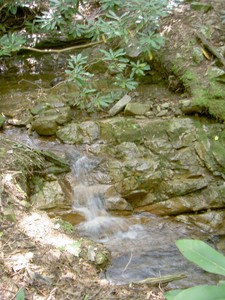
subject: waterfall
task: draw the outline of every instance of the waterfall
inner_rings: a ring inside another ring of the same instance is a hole
[[[78,212],[84,215],[85,221],[79,224],[77,228],[82,234],[92,238],[93,239],[106,239],[113,234],[123,231],[127,230],[128,226],[127,221],[119,217],[115,217],[110,214],[105,210],[104,203],[104,195],[98,189],[96,185],[92,182],[91,172],[98,164],[97,160],[95,160],[86,156],[82,156],[73,162],[72,168],[74,177],[76,181],[76,183],[73,190],[74,194],[73,210]]]

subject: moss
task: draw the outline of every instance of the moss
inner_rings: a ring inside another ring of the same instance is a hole
[[[203,110],[218,120],[223,121],[225,121],[225,91],[224,87],[220,84],[212,81],[208,87],[204,89],[203,87],[194,89],[193,96],[193,100],[194,104],[198,105],[203,108]]]
[[[193,89],[197,86],[198,82],[198,78],[197,75],[192,72],[193,71],[188,70],[182,75],[181,79],[185,88],[188,90],[191,88],[192,89]]]

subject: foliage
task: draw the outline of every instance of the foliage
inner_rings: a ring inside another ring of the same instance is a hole
[[[0,56],[8,56],[13,52],[17,51],[26,43],[26,39],[21,35],[18,35],[15,33],[4,34],[0,39]]]
[[[103,10],[115,10],[123,7],[123,1],[121,0],[100,0],[99,2]]]
[[[25,300],[25,293],[23,288],[19,289],[19,290],[16,295],[16,298],[14,299],[19,300]]]
[[[87,58],[86,56],[82,56],[82,54],[72,55],[70,59],[68,59],[68,69],[65,71],[68,76],[67,80],[75,83],[79,91],[79,96],[74,99],[73,105],[81,109],[85,109],[91,112],[98,110],[103,110],[110,105],[122,95],[117,93],[113,93],[103,94],[99,92],[93,88],[93,84],[89,79],[95,75],[86,71],[88,67]],[[138,82],[134,78],[135,75],[140,76],[144,76],[144,71],[151,69],[146,63],[140,63],[140,61],[136,62],[138,63],[130,62],[128,58],[124,58],[125,52],[122,48],[115,51],[109,48],[109,51],[103,50],[99,50],[103,55],[102,60],[104,60],[108,67],[108,71],[112,74],[118,74],[114,80],[114,85],[120,87],[124,92],[134,90],[138,86]],[[130,66],[131,70],[130,76],[125,76],[125,69]]]
[[[68,67],[70,68],[65,71],[68,76],[68,81],[74,81],[79,88],[83,88],[88,85],[87,84],[88,79],[94,75],[90,73],[85,70],[85,66],[87,63],[87,58],[86,56],[82,56],[82,54],[78,54],[76,57],[76,55],[72,55],[70,59],[68,59]]]
[[[225,257],[220,253],[202,241],[196,240],[191,240],[185,239],[176,241],[176,245],[183,255],[189,260],[204,270],[208,272],[225,276]],[[217,300],[225,300],[225,285],[221,281],[218,286],[206,285],[198,286],[182,290],[177,290],[171,291],[166,293],[166,299],[169,300]]]
[[[58,226],[66,232],[66,233],[71,234],[74,232],[74,228],[72,224],[70,222],[64,221],[60,219],[58,220],[57,220],[55,224],[58,225],[60,225]]]
[[[9,1],[2,7],[9,13],[16,14],[18,7],[40,7],[41,13],[36,9],[37,16],[31,22],[24,22],[25,28],[28,32],[52,34],[52,36],[59,34],[71,37],[78,37],[82,36],[98,40],[104,39],[109,42],[119,36],[122,43],[128,44],[131,38],[136,38],[140,40],[143,51],[157,50],[163,44],[161,35],[154,33],[157,27],[159,17],[166,15],[166,8],[167,0],[147,0],[131,0],[127,2],[120,0],[102,0],[99,2],[105,12],[105,17],[99,16],[95,21],[83,18],[83,21],[78,21],[77,16],[79,13],[79,6],[80,0],[47,0],[44,4],[39,0],[34,1],[28,0],[22,1]],[[83,4],[88,3],[87,1],[82,1]],[[27,38],[27,44],[30,42]],[[2,8],[0,5],[0,13]]]
[[[1,28],[4,33],[0,39],[0,56],[6,56],[25,47],[33,45],[37,36],[44,35],[51,37],[62,36],[69,38],[73,38],[82,37],[91,39],[93,41],[103,41],[106,45],[101,51],[102,59],[107,66],[109,75],[116,75],[112,78],[114,85],[126,92],[136,89],[140,77],[145,76],[146,71],[150,70],[150,66],[144,61],[147,57],[151,61],[154,51],[158,51],[165,41],[156,31],[159,18],[167,15],[167,9],[168,0],[131,0],[127,1],[117,0],[99,0],[100,7],[104,13],[93,19],[82,15],[79,10],[79,4],[85,5],[89,5],[89,1],[82,0],[49,0],[44,2],[40,0],[25,0],[21,1],[11,0],[0,6],[0,18],[2,9],[6,10],[8,14],[12,14],[16,16],[18,7],[24,7],[35,8],[35,15],[33,19],[24,22],[24,28],[18,32],[4,32],[4,23],[0,29],[0,37],[1,35]],[[65,71],[68,81],[74,82],[79,91],[79,95],[73,103],[78,107],[89,111],[105,109],[117,99],[118,94],[113,93],[103,94],[95,90],[91,81],[94,75],[88,71],[88,66],[90,62],[86,56],[80,54],[72,55],[68,60],[68,65]],[[134,40],[137,42],[141,55],[136,59],[132,60],[128,58],[127,51]],[[116,47],[111,46],[116,43]]]

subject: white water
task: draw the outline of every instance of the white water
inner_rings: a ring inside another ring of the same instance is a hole
[[[80,212],[85,217],[85,221],[79,224],[77,228],[81,233],[92,238],[96,240],[105,239],[114,234],[122,232],[128,230],[128,223],[123,218],[115,217],[111,215],[105,210],[104,203],[104,198],[103,194],[96,189],[96,185],[94,185],[91,178],[90,173],[96,166],[97,162],[92,159],[85,156],[82,156],[76,160],[73,164],[73,171],[74,177],[77,183],[74,187],[73,191],[74,193],[74,202],[73,207],[74,211]]]

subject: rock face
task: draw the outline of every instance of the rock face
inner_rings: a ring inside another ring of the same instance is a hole
[[[87,121],[79,123],[70,123],[56,130],[57,137],[65,143],[74,144],[88,144],[88,151],[105,158],[103,163],[99,163],[92,173],[93,185],[102,186],[103,191],[99,191],[104,199],[105,209],[119,212],[130,213],[134,211],[146,211],[159,215],[171,215],[184,222],[194,223],[206,230],[216,230],[223,233],[223,219],[225,203],[225,186],[224,182],[225,174],[225,125],[200,120],[195,118],[178,118],[166,120],[158,119],[154,120],[146,119],[135,119],[131,117],[115,117],[96,121]],[[63,206],[65,197],[57,180],[46,184],[40,193],[35,194],[39,207],[46,209]],[[207,223],[213,218],[212,226]]]
[[[186,118],[167,120],[143,121],[120,117],[99,122],[101,137],[108,145],[102,148],[102,154],[106,153],[110,157],[108,161],[108,170],[113,184],[118,194],[129,203],[135,211],[147,211],[160,215],[177,215],[185,213],[188,222],[187,214],[191,214],[191,223],[195,218],[194,212],[202,213],[210,209],[216,214],[221,215],[220,209],[225,208],[225,188],[224,181],[225,173],[224,126],[219,124],[203,124],[196,119]],[[222,218],[217,217],[218,224],[214,224],[214,228],[222,226]],[[200,224],[198,214],[198,225]]]
[[[100,132],[99,131],[99,127],[95,122],[91,121],[85,121],[87,122],[77,123],[71,123],[61,128],[56,132],[56,136],[62,141],[65,143],[70,144],[79,144],[83,143],[86,144],[90,144],[96,141],[99,137]]]
[[[88,144],[86,150],[104,159],[97,162],[90,172],[93,181],[92,188],[96,187],[99,193],[101,193],[107,210],[128,213],[135,211],[146,211],[159,215],[171,215],[184,222],[195,223],[203,229],[224,233],[225,193],[225,125],[204,121],[194,118],[178,118],[166,120],[159,119],[153,120],[147,118],[139,119],[124,117],[115,117],[96,121],[87,121],[79,123],[70,123],[56,130],[56,134],[64,143],[75,144]],[[37,190],[32,198],[33,203],[37,203],[39,208],[46,209],[69,209],[71,203],[65,202],[65,195],[61,183],[51,177],[42,187],[41,191]],[[44,157],[61,168],[68,167],[60,162],[55,158],[45,153]],[[59,172],[50,166],[51,172],[55,174]],[[71,191],[74,182],[69,183]]]
[[[75,144],[89,144],[88,151],[104,157],[104,163],[98,163],[97,167],[93,169],[92,180],[105,200],[105,209],[127,213],[134,211],[146,211],[159,215],[171,215],[185,222],[195,223],[205,229],[211,226],[207,223],[213,217],[213,231],[223,227],[223,218],[225,203],[225,186],[224,182],[225,174],[225,127],[221,124],[215,124],[194,118],[178,118],[167,120],[138,119],[123,117],[115,117],[111,119],[107,119],[96,121],[87,121],[80,123],[71,123],[57,130],[57,136],[66,143]],[[46,191],[53,190],[57,192],[57,188],[47,187]],[[50,197],[54,199],[61,193],[57,193]],[[98,189],[100,185],[103,190]],[[185,213],[185,216],[180,215]]]

